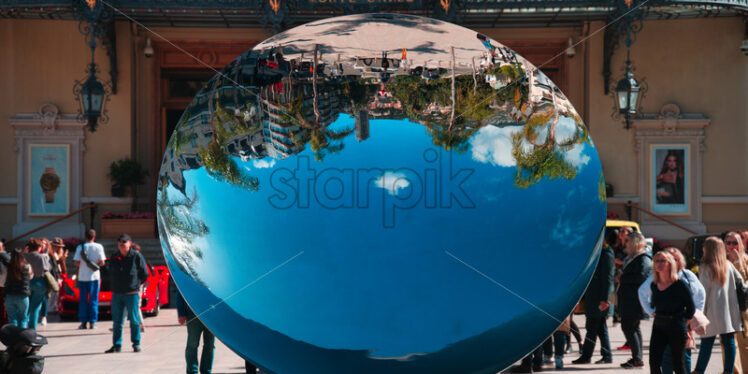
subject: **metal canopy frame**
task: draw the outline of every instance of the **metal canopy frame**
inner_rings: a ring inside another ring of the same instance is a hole
[[[474,28],[493,27],[537,27],[578,25],[585,21],[594,20],[605,21],[616,9],[616,0],[451,0],[452,5],[447,13],[443,10],[439,0],[422,0],[422,7],[414,8],[399,4],[381,4],[363,9],[354,7],[318,6],[312,10],[300,5],[301,0],[272,0],[281,7],[277,13],[273,10],[269,0],[107,0],[108,3],[147,26],[186,27],[209,27],[232,28],[271,26],[278,31],[278,25],[281,29],[323,18],[359,12],[396,12],[427,16],[443,19]],[[748,0],[650,0],[647,4],[648,12],[647,19],[664,19],[748,15]],[[73,1],[27,0],[0,0],[0,18],[63,19],[72,19],[71,10]],[[126,19],[121,14],[115,14],[115,19]]]

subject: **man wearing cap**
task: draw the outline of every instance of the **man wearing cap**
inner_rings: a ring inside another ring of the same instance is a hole
[[[88,322],[90,330],[95,328],[95,323],[98,319],[98,301],[100,282],[100,272],[97,267],[104,266],[106,257],[102,245],[95,242],[96,232],[94,229],[88,229],[85,234],[86,242],[77,247],[74,257],[75,264],[78,268],[77,277],[79,292],[79,305],[78,316],[81,323],[78,329],[85,329]]]
[[[111,307],[113,324],[113,346],[106,353],[120,352],[125,313],[126,311],[130,322],[130,334],[134,352],[140,352],[140,320],[138,315],[139,305],[139,293],[148,276],[147,266],[144,258],[140,253],[131,249],[132,241],[129,235],[123,233],[118,240],[118,251],[109,258],[107,265],[111,277],[112,303]]]

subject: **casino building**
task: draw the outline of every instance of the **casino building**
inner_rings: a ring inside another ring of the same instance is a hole
[[[646,235],[679,244],[695,233],[718,233],[725,230],[748,229],[748,9],[748,0],[493,0],[349,0],[341,1],[319,0],[120,0],[98,1],[0,0],[0,199],[0,236],[10,240],[53,221],[59,221],[30,235],[81,237],[85,226],[102,230],[104,212],[155,212],[155,188],[160,177],[179,184],[180,176],[172,171],[197,166],[198,153],[188,151],[211,139],[210,126],[190,134],[174,133],[179,118],[205,82],[241,54],[276,33],[310,21],[351,13],[396,12],[442,19],[468,27],[507,46],[533,63],[561,89],[557,93],[536,76],[530,94],[567,101],[574,106],[588,127],[603,164],[609,213],[640,222]],[[297,153],[291,134],[300,131],[281,114],[280,105],[289,104],[289,87],[270,87],[261,104],[248,115],[268,115],[261,131],[228,138],[228,152],[244,158]],[[387,118],[402,107],[384,92],[357,112],[355,128],[359,141],[368,138],[370,119]],[[118,192],[108,175],[113,161],[134,159],[147,173],[142,183]],[[332,123],[345,104],[341,92],[330,90],[319,103],[324,123]],[[298,80],[303,113],[310,104],[311,83]],[[663,180],[670,155],[677,159],[677,180]],[[166,151],[173,132],[184,148],[178,158]],[[154,231],[147,228],[140,236],[157,247]],[[205,121],[203,111],[188,120]],[[429,40],[432,45],[448,44],[450,40]],[[364,60],[352,67],[368,71]],[[259,80],[265,67],[257,66]]]

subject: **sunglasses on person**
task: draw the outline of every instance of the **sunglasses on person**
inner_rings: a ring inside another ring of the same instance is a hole
[[[123,244],[129,242],[126,240],[118,240],[118,243],[122,243]]]
[[[738,242],[736,241],[725,241],[725,244],[728,245],[732,245],[737,246],[738,244]]]

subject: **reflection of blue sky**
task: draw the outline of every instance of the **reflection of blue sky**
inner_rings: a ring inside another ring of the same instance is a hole
[[[390,357],[436,350],[528,313],[531,307],[444,254],[447,250],[533,303],[544,303],[564,291],[588,262],[599,230],[604,224],[604,204],[597,199],[600,164],[592,146],[580,145],[580,157],[587,157],[574,180],[543,180],[528,189],[517,189],[512,185],[515,169],[508,164],[504,148],[509,130],[488,126],[479,131],[465,154],[451,154],[435,147],[424,126],[404,120],[370,120],[370,138],[360,143],[351,135],[344,140],[345,149],[316,163],[308,146],[301,154],[280,160],[236,161],[244,171],[261,182],[258,193],[214,181],[202,168],[185,172],[186,191],[197,189],[199,210],[193,211],[206,221],[211,232],[198,242],[205,253],[198,272],[215,295],[223,299],[303,250],[304,254],[227,301],[228,305],[245,317],[296,339],[326,348],[373,349],[373,356]],[[271,185],[271,173],[285,169],[292,171],[300,165],[300,155],[313,169],[303,176],[333,175],[325,196],[325,183],[311,184],[290,209],[277,209],[268,202],[283,195]],[[463,189],[476,206],[462,209],[448,193],[449,177],[462,169],[473,170]],[[357,209],[324,209],[314,198],[323,200],[335,196],[356,201]],[[394,175],[407,178],[407,183],[393,186],[398,196],[393,196],[386,182]],[[422,157],[427,149],[437,149],[440,159],[432,163]],[[342,114],[333,126],[353,127],[353,119]],[[387,169],[390,174],[367,174],[367,169]],[[394,228],[382,227],[388,217],[394,219]],[[382,178],[384,188],[377,188],[377,178]]]

